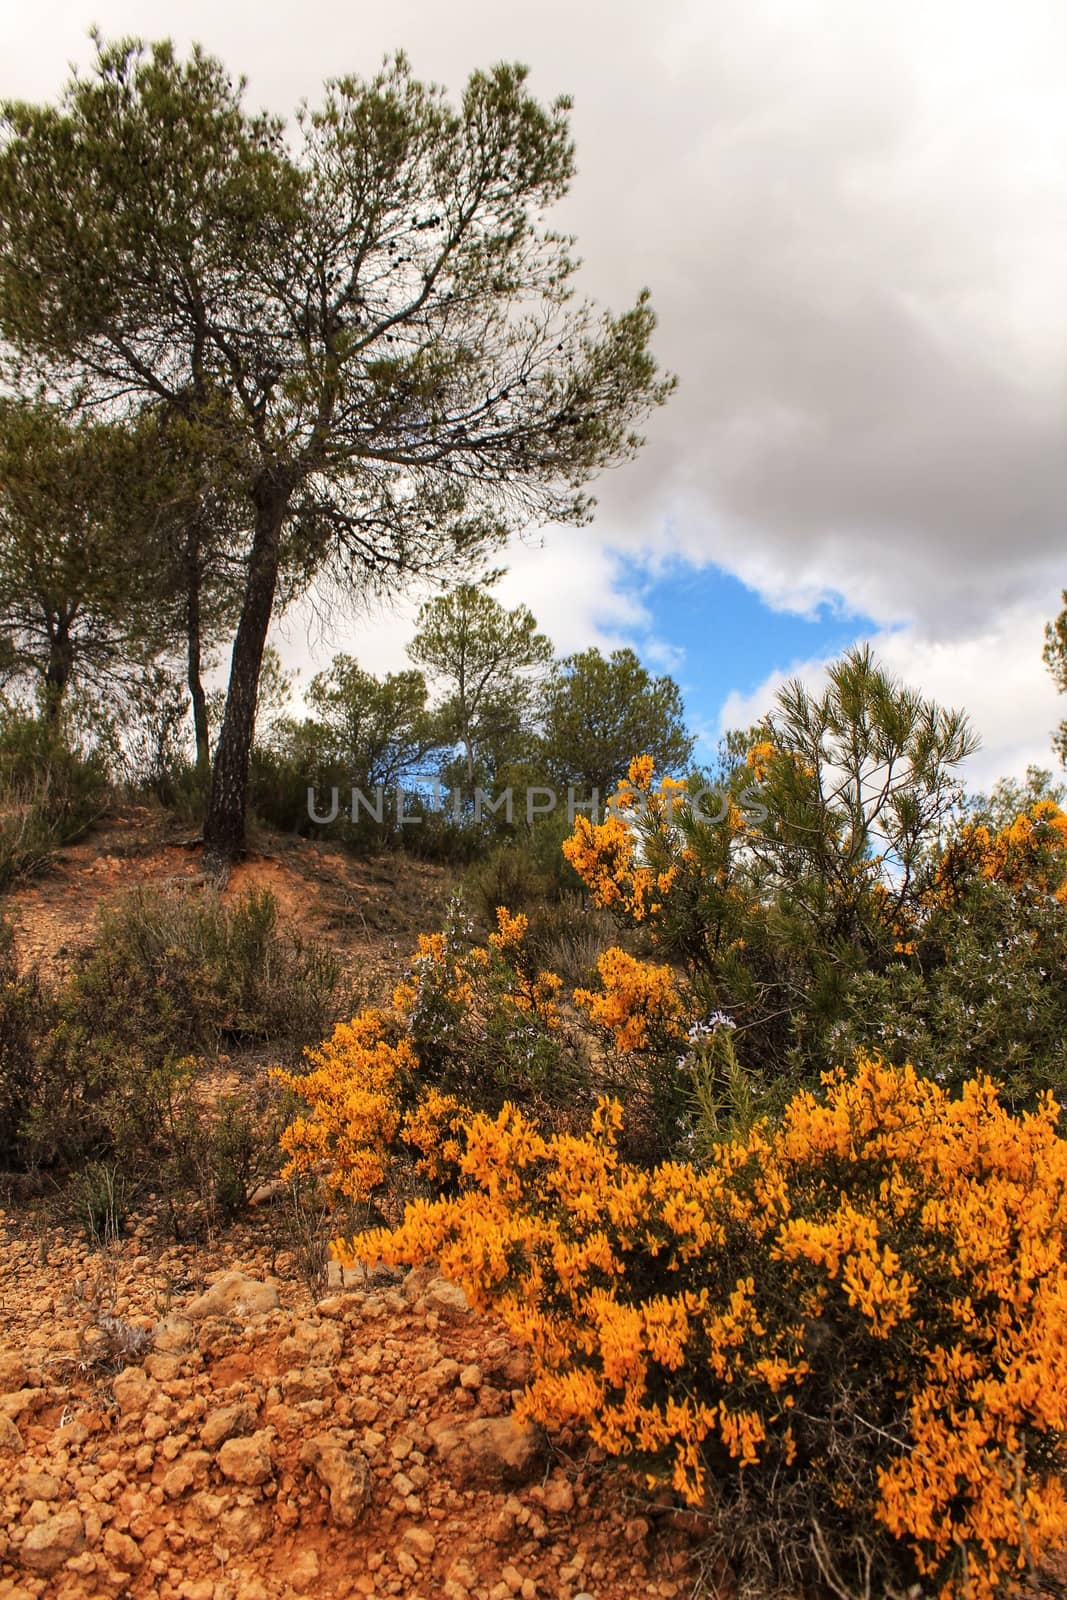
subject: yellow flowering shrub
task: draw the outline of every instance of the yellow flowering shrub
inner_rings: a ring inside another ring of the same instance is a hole
[[[1052,800],[1042,799],[1001,829],[992,829],[983,824],[968,824],[948,847],[939,866],[937,900],[951,893],[975,873],[986,879],[1004,884],[1017,893],[1049,895],[1062,904],[1067,903],[1067,815]]]
[[[589,889],[597,906],[614,911],[636,924],[658,914],[678,875],[678,864],[669,864],[658,870],[639,860],[641,839],[650,830],[669,826],[669,818],[685,791],[685,783],[666,777],[654,789],[652,757],[642,755],[630,763],[628,783],[613,797],[602,823],[581,815],[575,817],[574,832],[562,845],[563,855]],[[635,826],[627,817],[627,812],[640,812],[640,826]]]
[[[329,1188],[353,1201],[366,1201],[385,1181],[393,1145],[400,1126],[404,1081],[418,1065],[411,1041],[400,1035],[397,1023],[380,1010],[368,1009],[349,1022],[338,1024],[330,1040],[305,1054],[311,1070],[305,1075],[275,1071],[275,1079],[313,1107],[313,1115],[295,1117],[280,1138],[288,1159],[282,1177],[316,1171],[328,1162],[326,1178]]]
[[[685,1009],[670,967],[645,962],[614,946],[599,956],[597,965],[602,985],[600,993],[577,988],[573,996],[576,1005],[585,1010],[597,1025],[609,1031],[617,1048],[624,1052],[640,1049],[651,1041],[680,1040],[685,1034]]]
[[[562,979],[528,961],[524,946],[528,919],[499,908],[496,927],[485,945],[470,944],[456,914],[445,930],[420,936],[407,973],[394,988],[391,1009],[370,1008],[337,1027],[329,1041],[305,1053],[307,1073],[274,1072],[274,1077],[308,1107],[286,1129],[281,1142],[289,1159],[282,1175],[325,1172],[330,1189],[352,1201],[376,1199],[402,1166],[413,1170],[439,1190],[453,1182],[463,1142],[462,1128],[474,1109],[497,1109],[509,1093],[544,1111],[561,1099],[582,1099],[585,1081],[581,1051],[563,1027],[558,1003]]]
[[[778,1529],[799,1530],[791,1556],[815,1542],[847,1577],[873,1551],[884,1587],[919,1583],[926,1593],[983,1600],[1014,1581],[1067,1531],[1064,1436],[1067,1432],[1067,1155],[1052,1103],[1017,1117],[1000,1107],[992,1083],[975,1079],[957,1100],[911,1070],[869,1060],[852,1076],[829,1074],[821,1092],[795,1095],[779,1124],[758,1123],[746,1137],[719,1145],[703,1169],[678,1161],[640,1169],[619,1157],[619,1104],[602,1101],[586,1135],[547,1135],[512,1106],[470,1118],[455,1144],[461,1187],[448,1198],[413,1203],[396,1231],[376,1230],[335,1246],[337,1254],[413,1264],[429,1257],[532,1349],[533,1373],[521,1411],[545,1424],[578,1423],[608,1452],[631,1458],[694,1505],[719,1508],[737,1530],[763,1510]]]
[[[495,928],[484,945],[469,943],[470,930],[453,917],[445,931],[421,938],[410,972],[394,992],[394,1004],[402,1015],[420,1061],[424,1083],[458,1095],[465,1104],[483,1107],[498,1105],[507,1093],[532,1102],[558,1091],[559,1065],[566,1043],[558,1002],[562,983],[557,974],[539,968],[526,949],[527,917],[498,907]]]
[[[737,937],[736,921],[748,902],[733,886],[733,864],[745,841],[747,822],[743,811],[728,795],[719,798],[717,819],[710,825],[701,825],[702,807],[694,811],[687,784],[666,776],[655,782],[652,759],[638,756],[630,765],[628,782],[614,797],[602,823],[578,815],[572,835],[563,842],[563,854],[585,885],[597,905],[611,911],[623,925],[645,925],[651,940],[684,951],[691,939],[674,937],[677,924],[692,920],[692,911],[711,892],[718,908],[714,916],[701,916],[703,942],[711,929],[726,945]]]

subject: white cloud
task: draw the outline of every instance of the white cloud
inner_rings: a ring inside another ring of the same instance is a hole
[[[653,664],[661,652],[675,662],[680,652],[648,635],[653,618],[629,585],[633,573],[620,554],[610,549],[594,531],[552,528],[536,538],[514,544],[506,555],[508,570],[492,592],[507,607],[527,604],[561,656],[595,645],[607,651],[642,638],[642,654]],[[308,605],[276,623],[271,636],[287,670],[299,670],[304,681],[340,650],[353,655],[365,669],[381,674],[411,667],[405,648],[413,635],[420,603],[434,591],[423,589],[383,606],[345,616],[337,614],[325,631]]]
[[[647,283],[660,319],[656,350],[682,381],[636,463],[604,478],[596,529],[548,532],[544,551],[518,550],[501,598],[529,603],[561,651],[656,636],[630,584],[635,560],[653,566],[669,552],[734,573],[775,606],[806,610],[829,598],[877,620],[886,657],[929,692],[967,704],[987,741],[983,770],[1042,754],[1060,712],[1040,663],[1040,623],[1059,608],[1067,505],[1067,98],[1061,93],[1067,14],[1057,0],[901,0],[752,1],[684,0],[660,9],[636,0],[457,0],[442,8],[417,0],[304,0],[297,21],[287,0],[95,0],[93,13],[105,33],[197,38],[250,80],[249,99],[287,113],[329,73],[371,73],[386,50],[406,47],[416,72],[458,90],[470,69],[503,58],[528,60],[538,95],[573,92],[579,174],[558,220],[577,234],[588,291],[621,309]],[[6,37],[0,93],[51,98],[70,59],[88,60],[82,0],[44,0]],[[378,671],[402,667],[412,610],[338,629],[338,643]],[[307,655],[296,623],[285,652]]]
[[[1067,710],[1041,660],[1045,617],[1028,610],[1017,609],[1001,614],[991,625],[967,637],[946,642],[912,627],[880,632],[870,640],[880,662],[899,679],[945,707],[965,709],[983,747],[967,761],[962,773],[970,790],[986,788],[1003,775],[1022,777],[1028,764],[1055,768],[1057,764],[1050,747],[1051,733]],[[721,710],[719,731],[748,726],[770,709],[776,692],[787,679],[799,678],[817,693],[823,682],[827,660],[802,661],[771,675],[750,694],[731,693]]]

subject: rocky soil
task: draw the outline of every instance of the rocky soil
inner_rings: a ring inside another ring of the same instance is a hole
[[[497,1329],[471,1313],[460,1290],[423,1268],[403,1278],[385,1271],[344,1283],[335,1267],[326,1296],[314,1301],[276,1237],[268,1208],[210,1244],[155,1247],[152,1219],[135,1222],[128,1238],[101,1251],[20,1211],[0,1224],[0,1600],[123,1600],[289,1600],[295,1596],[423,1600],[631,1600],[688,1595],[693,1579],[693,1528],[566,1433],[552,1438],[518,1430],[509,1415],[525,1377],[524,1358]]]

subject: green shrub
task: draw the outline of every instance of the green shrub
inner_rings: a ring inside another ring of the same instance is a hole
[[[70,980],[67,1011],[71,1026],[81,1028],[87,1040],[103,1038],[136,1046],[155,1059],[238,1045],[291,1043],[300,1046],[322,1036],[339,1000],[340,966],[332,952],[279,929],[276,903],[269,891],[252,891],[229,906],[212,890],[164,893],[140,887],[102,916],[96,940],[79,961]]]
[[[513,910],[528,913],[532,906],[544,904],[551,892],[551,879],[536,859],[526,840],[519,839],[499,844],[493,847],[486,856],[469,869],[464,880],[464,894],[473,915],[480,925],[494,927],[497,906],[506,906]]]
[[[56,998],[53,1025],[36,1038],[30,1064],[32,1096],[18,1124],[9,1159],[15,1167],[72,1169],[90,1161],[116,1161],[141,1172],[164,1151],[168,1119],[174,1100],[182,1094],[189,1066],[168,1054],[158,1058],[109,1034],[93,1040],[83,1025],[64,1015],[69,1003],[69,990]]]
[[[595,981],[598,959],[610,945],[618,943],[617,931],[610,917],[601,909],[586,903],[582,895],[564,890],[560,898],[546,901],[531,908],[527,946],[531,956],[543,967],[558,973],[567,987],[584,987]]]
[[[272,1084],[261,1080],[243,1094],[227,1093],[207,1102],[194,1093],[184,1096],[174,1110],[172,1126],[167,1130],[171,1147],[165,1178],[172,1191],[195,1200],[209,1220],[230,1221],[244,1212],[255,1189],[278,1172],[280,1166],[279,1141],[286,1119],[282,1098]]]
[[[896,1062],[910,1061],[953,1091],[980,1069],[996,1080],[1006,1104],[1018,1109],[1032,1107],[1049,1088],[1067,1105],[1067,986],[1061,976],[1067,968],[1067,918],[1063,904],[1051,896],[1030,903],[1011,886],[982,878],[967,886],[957,902],[938,908],[929,919],[916,959],[892,963],[880,971],[858,974],[850,981],[841,1019],[831,1035],[834,1052],[842,1059],[875,1051]]]
[[[7,711],[0,720],[0,886],[40,869],[59,846],[77,840],[105,811],[112,794],[106,760],[100,752],[82,747],[63,725],[55,726],[19,712]]]
[[[321,1037],[334,1019],[341,997],[339,964],[331,952],[282,933],[272,896],[254,892],[228,907],[212,892],[194,896],[139,889],[102,916],[96,938],[79,956],[69,977],[53,994],[45,994],[36,978],[17,974],[9,936],[0,945],[0,1160],[11,1166],[71,1167],[89,1161],[128,1161],[136,1170],[164,1158],[175,1142],[194,1140],[199,1160],[218,1169],[217,1200],[222,1209],[241,1202],[254,1165],[236,1107],[222,1108],[220,1127],[193,1140],[192,1081],[201,1065],[196,1058],[228,1046],[269,1046],[296,1059],[303,1045]],[[276,1142],[272,1131],[261,1142]]]
[[[312,764],[268,748],[258,747],[252,753],[249,782],[249,806],[256,820],[284,832],[341,842],[356,855],[368,856],[387,850],[401,850],[415,858],[447,864],[466,864],[479,858],[487,849],[492,836],[490,827],[463,815],[456,817],[445,807],[432,805],[428,797],[405,791],[403,802],[404,825],[398,821],[398,792],[393,786],[384,786],[380,814],[372,785],[369,789],[350,768],[340,763]],[[314,789],[317,807],[326,815],[333,788],[338,791],[339,815],[331,822],[314,822],[308,811],[308,786]],[[353,821],[351,794],[353,784],[363,788],[372,811],[360,806]]]
[[[39,1038],[48,1031],[51,1006],[35,971],[21,973],[17,962],[12,929],[0,918],[0,1167],[17,1164],[23,1125],[34,1104],[39,1088],[36,1057]]]
[[[131,1184],[128,1176],[119,1166],[99,1161],[86,1163],[73,1179],[69,1193],[75,1212],[89,1239],[95,1243],[108,1244],[119,1236],[127,1219],[131,1197]]]
[[[461,1097],[466,1104],[497,1108],[505,1099],[560,1110],[588,1099],[588,1079],[584,1063],[555,1003],[561,985],[558,976],[541,968],[526,947],[527,919],[523,913],[511,915],[500,907],[485,946],[472,944],[473,928],[460,899],[453,900],[443,933],[421,937],[410,970],[394,994],[418,1059],[418,1082]]]

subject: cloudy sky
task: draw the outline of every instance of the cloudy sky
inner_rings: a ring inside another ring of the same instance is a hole
[[[405,47],[418,74],[458,90],[471,68],[505,58],[526,61],[540,95],[573,94],[579,174],[557,220],[578,236],[586,292],[618,309],[649,285],[659,318],[657,355],[680,378],[676,397],[653,420],[641,459],[600,481],[597,523],[589,530],[545,530],[514,551],[500,597],[529,603],[560,650],[627,643],[682,684],[691,721],[707,743],[760,710],[784,676],[808,676],[854,639],[870,638],[892,670],[941,700],[968,708],[985,744],[968,773],[976,785],[1035,761],[1051,764],[1048,732],[1066,711],[1041,663],[1042,630],[1067,584],[1067,104],[1067,10],[1059,0],[901,0],[694,0],[651,7],[643,0],[449,0],[300,0],[39,0],[29,8],[4,0],[0,95],[43,100],[59,93],[70,62],[88,60],[87,27],[202,43],[249,79],[249,100],[287,113],[339,72],[372,73],[385,52]],[[379,670],[403,665],[411,611],[357,621],[332,642]],[[294,619],[280,639],[287,660],[309,663],[306,630]]]

